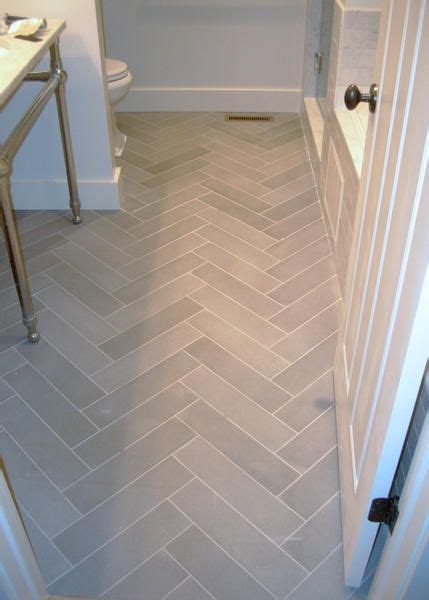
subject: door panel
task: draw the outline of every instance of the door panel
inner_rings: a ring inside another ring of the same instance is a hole
[[[410,419],[427,355],[425,351],[412,358],[416,369],[415,382],[411,380],[406,362],[412,338],[413,324],[429,256],[427,229],[429,225],[429,201],[423,202],[422,188],[427,166],[428,146],[428,128],[427,91],[429,46],[428,42],[429,20],[426,0],[384,0],[381,39],[378,52],[377,82],[380,86],[380,97],[376,116],[371,118],[361,189],[358,223],[350,262],[345,309],[346,318],[335,364],[346,579],[349,585],[359,585],[375,538],[377,526],[366,521],[371,498],[388,494]]]

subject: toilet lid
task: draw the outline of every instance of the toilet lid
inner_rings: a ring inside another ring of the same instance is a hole
[[[116,81],[122,79],[126,77],[128,73],[128,68],[127,64],[122,61],[114,59],[108,58],[106,60],[106,68],[107,78],[109,82]]]

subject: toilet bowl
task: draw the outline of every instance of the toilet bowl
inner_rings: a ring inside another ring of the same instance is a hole
[[[115,149],[115,156],[120,157],[123,153],[127,138],[117,127],[116,118],[114,107],[125,98],[129,91],[133,82],[133,78],[126,63],[116,59],[106,58],[106,72],[112,118]]]

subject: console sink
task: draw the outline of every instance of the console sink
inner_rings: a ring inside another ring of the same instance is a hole
[[[10,51],[10,46],[8,42],[6,41],[0,40],[0,58],[7,57]]]

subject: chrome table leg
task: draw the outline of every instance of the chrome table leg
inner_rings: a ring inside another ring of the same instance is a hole
[[[80,224],[82,220],[80,212],[81,208],[77,183],[76,170],[72,147],[68,114],[65,90],[65,84],[67,79],[67,75],[63,68],[60,54],[59,43],[58,39],[51,47],[50,51],[51,55],[51,70],[59,79],[59,84],[55,93],[63,148],[70,196],[70,207],[72,212],[74,224]]]
[[[40,340],[40,336],[38,330],[37,319],[34,308],[19,235],[14,216],[13,209],[12,198],[10,188],[10,166],[7,160],[0,158],[0,205],[3,216],[3,220],[2,224],[5,238],[5,244],[8,250],[11,265],[16,284],[18,295],[22,310],[23,322],[27,329],[28,333],[27,337],[29,341],[34,343]]]

